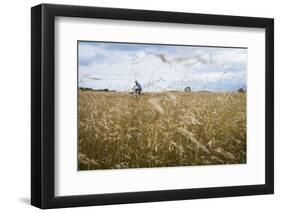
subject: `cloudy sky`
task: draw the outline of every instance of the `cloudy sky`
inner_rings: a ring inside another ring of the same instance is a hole
[[[247,49],[243,48],[225,48],[213,47],[191,46],[158,45],[100,42],[89,42],[79,41],[78,46],[78,61],[79,87],[84,87],[96,89],[107,89],[119,91],[129,91],[134,85],[134,81],[138,80],[142,86],[144,92],[153,92],[169,90],[182,90],[188,86],[195,91],[199,90],[220,91],[233,91],[242,88],[247,89]]]

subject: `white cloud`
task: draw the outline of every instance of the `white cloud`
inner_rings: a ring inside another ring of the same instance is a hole
[[[188,85],[197,90],[203,89],[214,90],[232,90],[246,84],[247,49],[219,48],[211,48],[201,47],[150,45],[148,46],[142,45],[141,48],[136,45],[129,45],[120,47],[116,44],[108,43],[98,44],[94,42],[81,45],[79,45],[79,86],[100,89],[108,88],[113,90],[128,91],[133,85],[134,80],[138,80],[143,86],[145,91],[155,91],[171,89],[183,89]],[[223,82],[223,88],[218,88],[218,82]]]

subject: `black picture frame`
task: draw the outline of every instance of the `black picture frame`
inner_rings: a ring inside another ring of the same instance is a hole
[[[97,7],[74,6],[46,4],[42,4],[31,8],[31,204],[37,207],[45,209],[50,208],[70,207],[113,204],[148,202],[176,200],[206,198],[268,194],[274,193],[274,20],[270,18],[264,18],[233,16],[155,11],[107,8]],[[57,16],[69,17],[92,18],[154,22],[191,24],[264,28],[266,37],[265,58],[265,89],[266,94],[265,143],[265,184],[257,185],[235,186],[231,186],[207,188],[152,191],[121,193],[102,194],[63,196],[58,197],[54,196],[55,182],[54,158],[55,142],[55,85],[54,52],[55,48],[54,43],[54,21]]]

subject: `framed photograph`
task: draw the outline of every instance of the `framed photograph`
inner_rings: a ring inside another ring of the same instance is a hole
[[[31,98],[32,121],[31,154],[31,204],[40,208],[51,208],[162,201],[189,199],[268,194],[274,193],[274,19],[264,18],[154,11],[43,4],[31,8]]]

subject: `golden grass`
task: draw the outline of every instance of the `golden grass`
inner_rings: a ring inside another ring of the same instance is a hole
[[[237,164],[246,163],[246,94],[240,93],[215,93],[193,92],[177,92],[145,93],[139,99],[122,92],[107,92],[79,91],[79,108],[78,123],[79,133],[78,152],[78,170],[136,168],[197,165],[230,164]]]

